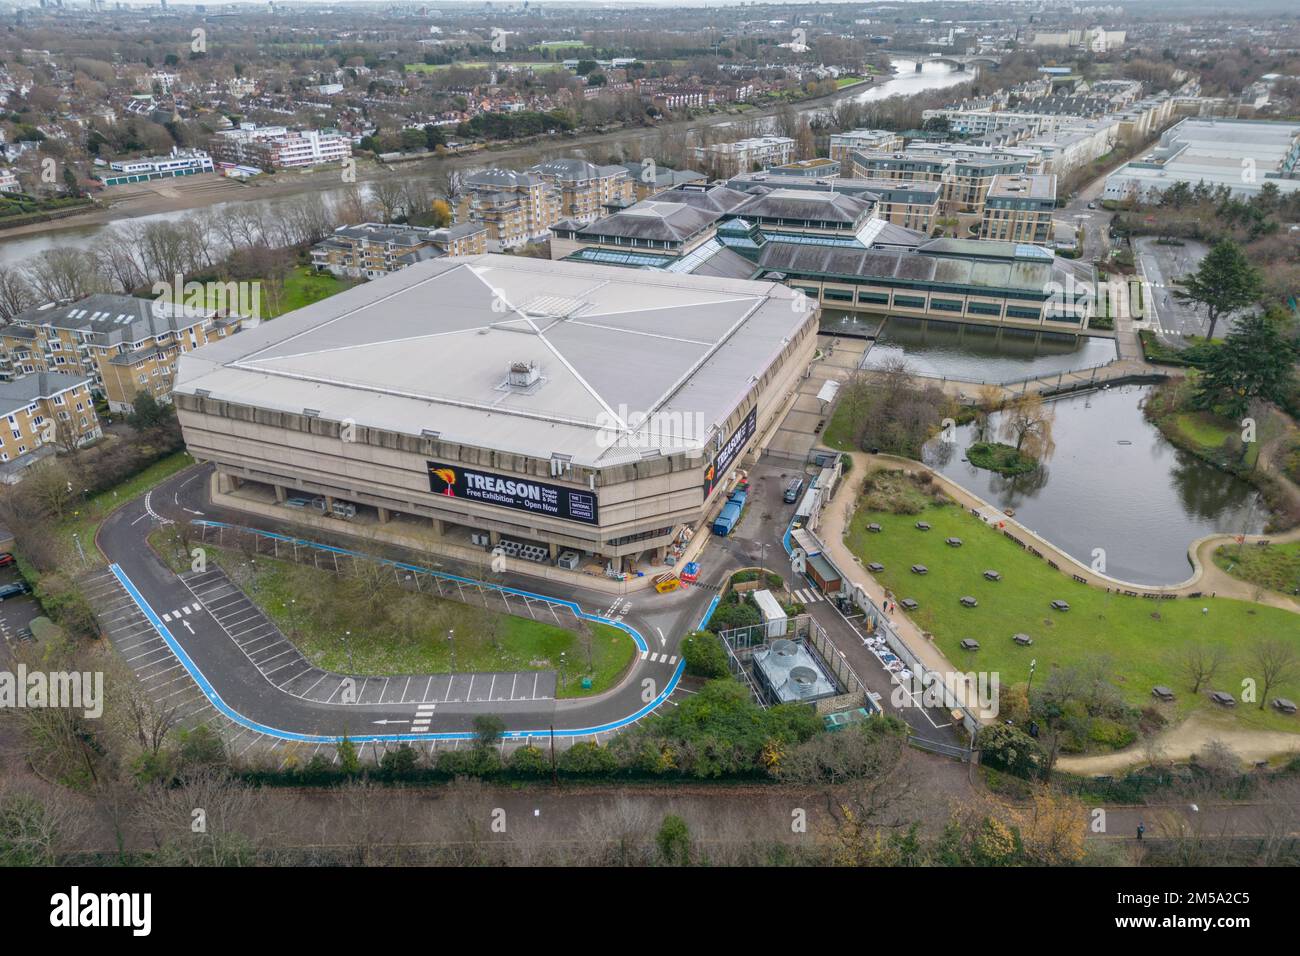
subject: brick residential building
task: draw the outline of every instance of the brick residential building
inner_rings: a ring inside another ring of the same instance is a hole
[[[0,379],[11,382],[42,373],[57,372],[90,378],[92,391],[104,397],[113,411],[129,411],[137,391],[147,390],[160,401],[168,400],[177,355],[236,333],[247,322],[244,316],[218,315],[216,309],[197,309],[168,302],[113,294],[95,294],[73,302],[32,308],[16,316],[11,324],[0,330]]]

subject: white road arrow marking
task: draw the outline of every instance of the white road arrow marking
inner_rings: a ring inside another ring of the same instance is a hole
[[[182,621],[184,627],[192,634],[194,634],[194,630],[188,621]]]
[[[407,724],[411,722],[407,720],[386,719],[383,719],[372,722],[377,725],[402,724]]]
[[[656,627],[661,642],[661,646],[666,646],[666,639],[663,632],[661,628]]]

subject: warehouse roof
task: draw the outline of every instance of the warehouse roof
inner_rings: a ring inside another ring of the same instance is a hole
[[[796,292],[780,284],[495,255],[421,262],[180,357],[174,390],[237,403],[416,435],[436,432],[442,440],[544,458],[565,454],[578,464],[601,466],[634,459],[654,450],[669,454],[702,447],[723,425],[788,342],[814,315],[796,308]],[[525,385],[510,384],[510,369],[534,367],[535,380]]]

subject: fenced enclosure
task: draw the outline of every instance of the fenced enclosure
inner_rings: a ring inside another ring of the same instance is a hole
[[[805,652],[828,682],[833,685],[835,693],[809,700],[820,714],[869,705],[866,687],[817,621],[805,613],[787,620],[783,635],[772,635],[770,624],[759,624],[723,631],[719,635],[727,651],[729,668],[733,676],[750,687],[755,699],[761,706],[768,707],[780,701],[760,675],[755,673],[755,653],[761,651],[770,651],[774,641],[788,640]]]

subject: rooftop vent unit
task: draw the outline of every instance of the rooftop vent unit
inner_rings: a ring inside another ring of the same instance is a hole
[[[540,378],[540,369],[536,362],[532,361],[523,362],[519,361],[511,363],[508,376],[508,382],[511,387],[520,388],[527,388],[537,383]]]
[[[790,668],[788,675],[787,687],[793,697],[804,698],[808,697],[815,693],[819,674],[812,668],[807,666],[795,666]]]

